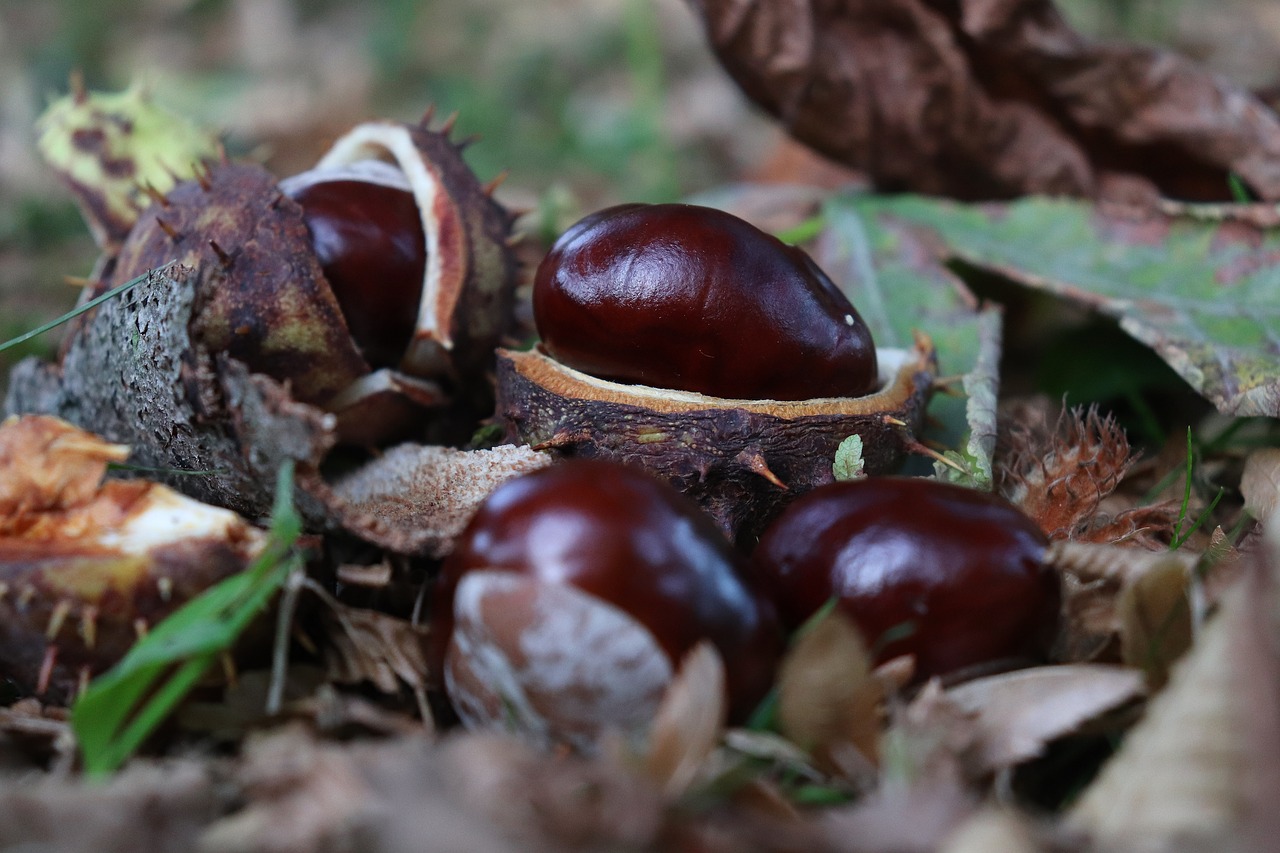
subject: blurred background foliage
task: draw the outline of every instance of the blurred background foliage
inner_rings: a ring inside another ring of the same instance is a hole
[[[481,136],[466,154],[482,180],[510,172],[498,195],[513,208],[535,211],[535,230],[548,239],[587,210],[623,200],[666,201],[738,179],[800,180],[834,186],[855,176],[801,152],[750,106],[710,57],[698,22],[683,0],[389,0],[358,4],[323,0],[0,0],[0,341],[70,308],[78,293],[63,276],[88,276],[97,254],[67,193],[43,167],[34,152],[34,121],[50,100],[66,91],[69,73],[78,69],[92,89],[120,89],[139,79],[151,87],[163,104],[222,130],[231,153],[260,160],[282,176],[308,167],[334,137],[359,120],[376,117],[415,119],[432,103],[441,117],[458,112],[457,137]],[[1253,87],[1280,81],[1280,4],[1272,0],[1060,0],[1065,15],[1088,35],[1168,44]],[[1054,374],[1039,384],[1056,394],[1077,379]],[[34,342],[24,352],[50,352],[55,335]],[[15,354],[4,354],[1,373]]]

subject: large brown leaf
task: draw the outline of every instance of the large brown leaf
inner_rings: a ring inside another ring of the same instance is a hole
[[[1142,46],[1092,43],[1070,28],[1048,0],[689,0],[703,18],[711,44],[723,64],[749,97],[779,118],[792,135],[830,157],[866,171],[884,189],[904,189],[969,199],[1004,197],[1027,193],[1146,196],[1157,190],[1167,196],[1205,200],[1228,197],[1227,172],[1236,172],[1262,199],[1280,199],[1280,118],[1259,100],[1177,54]]]

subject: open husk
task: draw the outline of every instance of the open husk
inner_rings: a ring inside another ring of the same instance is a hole
[[[875,393],[855,398],[824,398],[800,401],[730,400],[689,392],[610,382],[568,368],[541,352],[498,350],[498,416],[507,428],[508,438],[566,456],[603,457],[643,467],[667,480],[699,502],[733,538],[753,538],[789,500],[817,486],[835,480],[832,467],[838,445],[853,434],[862,438],[864,471],[871,474],[890,472],[901,460],[920,425],[935,376],[936,364],[932,343],[922,335],[912,350],[880,350],[881,386]]]

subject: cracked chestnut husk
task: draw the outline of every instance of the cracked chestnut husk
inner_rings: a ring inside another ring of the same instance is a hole
[[[126,460],[129,450],[50,416],[28,416],[0,421],[0,677],[23,695],[34,695],[47,702],[65,703],[78,694],[89,680],[119,661],[143,632],[216,582],[245,569],[262,552],[268,537],[232,512],[200,503],[157,484],[141,480],[103,482],[108,463]]]
[[[506,245],[512,218],[486,193],[446,134],[420,126],[374,121],[358,126],[339,139],[312,170],[281,181],[253,164],[213,164],[204,176],[181,184],[142,213],[120,250],[110,284],[117,285],[171,261],[207,271],[198,295],[193,332],[206,347],[242,362],[252,371],[288,383],[294,398],[336,414],[339,441],[376,446],[420,432],[425,411],[463,404],[474,414],[487,408],[484,375],[511,311],[515,261]]]
[[[363,123],[339,138],[314,169],[281,181],[254,163],[207,162],[166,194],[144,187],[152,201],[99,267],[106,276],[94,292],[146,275],[147,280],[81,317],[55,365],[27,359],[12,371],[6,411],[55,414],[134,448],[136,464],[176,472],[157,476],[192,496],[259,519],[269,512],[276,473],[286,459],[296,463],[299,508],[312,528],[341,528],[396,552],[442,554],[450,539],[430,530],[429,510],[442,503],[454,514],[483,498],[475,488],[541,465],[540,453],[464,454],[461,492],[451,483],[419,513],[386,514],[387,490],[360,478],[359,498],[344,491],[343,482],[393,447],[408,472],[436,464],[432,444],[461,444],[492,409],[493,350],[510,322],[516,263],[510,248],[512,217],[468,169],[447,126],[433,131],[427,118],[421,124]]]
[[[937,369],[931,341],[920,335],[913,350],[876,349],[856,309],[805,253],[722,211],[690,205],[623,205],[593,214],[565,232],[538,268],[533,291],[534,318],[542,341],[533,351],[498,350],[498,414],[512,439],[566,456],[603,457],[646,467],[698,501],[733,539],[747,547],[792,498],[834,479],[832,464],[838,445],[852,434],[862,437],[866,473],[889,472],[899,463],[920,424]]]

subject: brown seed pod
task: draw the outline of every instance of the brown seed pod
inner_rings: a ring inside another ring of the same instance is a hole
[[[723,399],[698,393],[605,381],[570,368],[538,351],[498,351],[498,414],[514,439],[567,456],[610,458],[649,469],[698,501],[734,540],[751,542],[790,499],[834,479],[832,464],[838,445],[852,434],[862,437],[864,469],[870,474],[891,471],[906,451],[909,434],[919,428],[936,371],[932,342],[922,337],[911,351],[879,350],[880,377],[878,390],[866,396],[792,401]]]
[[[233,513],[190,500],[165,487],[142,481],[101,483],[108,461],[121,461],[129,451],[52,417],[10,418],[0,425],[0,612],[0,675],[22,691],[52,702],[65,702],[74,696],[85,682],[118,661],[148,627],[217,581],[245,568],[262,549],[266,536]]]

